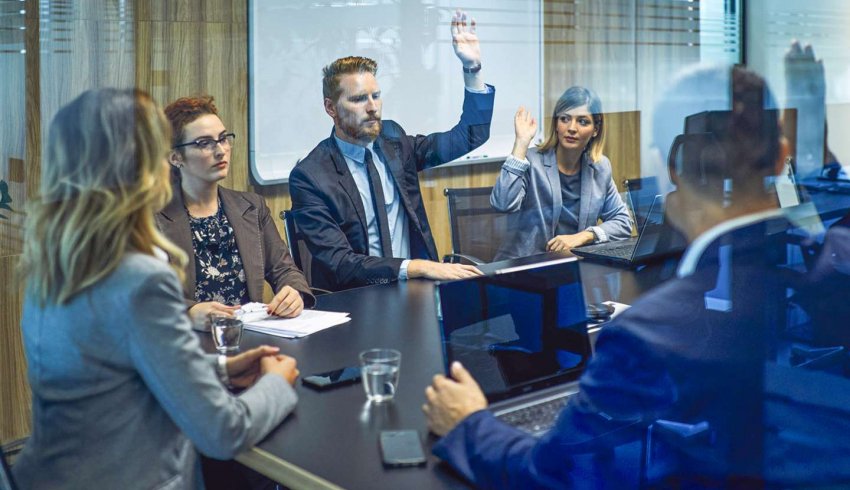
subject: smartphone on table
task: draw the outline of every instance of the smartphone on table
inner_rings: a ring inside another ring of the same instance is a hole
[[[323,390],[355,383],[361,381],[361,370],[358,365],[353,367],[347,367],[326,372],[312,375],[302,378],[302,383],[307,386],[311,387],[315,389]]]
[[[400,430],[386,431],[381,431],[379,440],[383,463],[385,467],[422,466],[426,464],[426,457],[422,445],[419,434],[416,430]]]

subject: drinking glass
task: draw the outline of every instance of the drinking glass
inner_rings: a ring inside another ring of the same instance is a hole
[[[372,402],[383,402],[393,398],[397,389],[400,369],[401,354],[398,350],[377,348],[364,351],[359,354],[363,385],[368,400]]]
[[[210,314],[210,320],[211,332],[216,349],[223,354],[232,354],[238,352],[243,330],[243,322],[239,319],[220,315]]]

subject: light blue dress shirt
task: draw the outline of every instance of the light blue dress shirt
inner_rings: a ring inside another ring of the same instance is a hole
[[[393,257],[405,259],[400,266],[398,280],[408,280],[407,270],[410,262],[409,229],[408,219],[401,203],[397,187],[383,160],[375,150],[373,142],[364,147],[341,140],[334,133],[334,138],[344,157],[345,161],[358,189],[365,211],[370,256],[383,257],[379,231],[379,225],[375,215],[368,174],[365,165],[365,150],[370,151],[382,184],[383,191],[392,247]],[[488,86],[481,90],[464,89],[474,93],[489,93],[492,89]]]
[[[382,185],[386,213],[388,220],[393,257],[410,259],[409,234],[409,223],[395,182],[386,165],[372,143],[365,147],[346,142],[334,136],[357,187],[364,207],[369,246],[369,255],[383,257],[378,222],[374,209],[368,173],[365,164],[365,151],[370,151]],[[410,260],[404,260],[399,270],[399,280],[407,279],[407,267]]]

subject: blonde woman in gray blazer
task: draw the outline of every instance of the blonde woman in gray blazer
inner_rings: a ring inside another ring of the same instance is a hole
[[[292,410],[298,398],[292,386],[299,374],[294,359],[277,354],[277,348],[263,346],[229,358],[204,353],[186,315],[179,278],[187,256],[155,229],[154,215],[171,197],[166,156],[169,129],[163,113],[146,93],[130,90],[103,89],[86,92],[60,110],[51,125],[41,178],[40,197],[32,201],[26,226],[26,240],[21,265],[26,284],[22,328],[32,394],[33,432],[12,471],[21,488],[164,489],[202,488],[197,452],[226,460],[258,443]],[[224,384],[245,389],[238,397],[230,393]]]
[[[509,213],[509,235],[498,252],[496,260],[519,257],[549,251],[566,251],[586,244],[625,239],[631,237],[631,219],[613,181],[610,161],[602,154],[605,138],[605,125],[599,98],[591,90],[581,87],[570,87],[559,99],[554,110],[549,138],[535,149],[528,149],[537,129],[537,123],[527,110],[520,106],[515,116],[516,138],[512,152],[503,165],[491,195],[491,205],[499,211]]]

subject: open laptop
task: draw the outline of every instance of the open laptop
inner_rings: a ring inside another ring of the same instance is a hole
[[[628,205],[632,211],[635,220],[635,224],[638,230],[642,229],[649,214],[651,206],[654,201],[656,196],[660,194],[657,179],[655,176],[631,179],[624,179],[623,184],[626,191],[626,197]]]
[[[552,426],[570,396],[578,392],[577,381],[591,354],[584,300],[577,258],[565,257],[538,264],[530,264],[497,271],[493,274],[457,281],[438,283],[435,289],[446,373],[453,361],[460,361],[479,383],[486,396],[495,415],[506,422],[532,434],[541,435]]]
[[[645,263],[657,259],[677,254],[685,249],[687,244],[684,236],[664,221],[664,196],[656,195],[651,204],[645,218],[641,219],[643,226],[639,228],[639,237],[627,240],[610,242],[574,248],[570,252],[589,260],[624,266],[632,266]]]

